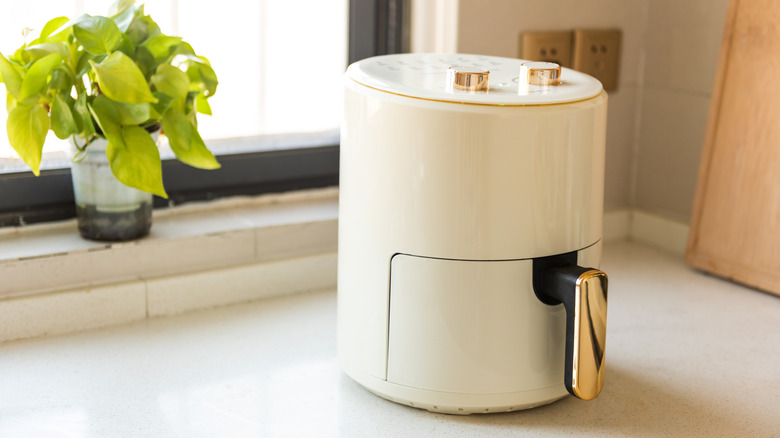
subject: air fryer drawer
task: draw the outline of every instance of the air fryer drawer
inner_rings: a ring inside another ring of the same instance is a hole
[[[538,301],[531,287],[532,260],[496,261],[473,261],[447,260],[404,255],[397,255],[392,258],[387,381],[397,384],[438,391],[472,393],[495,393],[530,390],[562,384],[565,322],[565,315],[562,306],[548,306]]]

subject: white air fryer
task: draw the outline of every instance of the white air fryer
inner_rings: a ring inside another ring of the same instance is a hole
[[[548,404],[570,393],[585,400],[595,398],[603,386],[607,279],[598,268],[601,253],[604,161],[607,97],[597,79],[553,64],[475,55],[403,54],[369,58],[351,65],[344,76],[345,114],[341,137],[338,297],[338,337],[340,362],[345,372],[372,392],[396,402],[437,412],[468,414],[510,411]]]

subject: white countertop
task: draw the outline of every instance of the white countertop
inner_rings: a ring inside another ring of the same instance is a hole
[[[74,334],[0,344],[0,437],[210,436],[405,437],[600,436],[698,436],[759,437],[780,436],[780,298],[691,271],[680,258],[628,242],[605,245],[603,268],[610,274],[606,385],[599,398],[588,403],[568,397],[549,406],[514,413],[462,416],[435,414],[396,404],[373,396],[338,370],[335,334],[335,291],[288,296]]]

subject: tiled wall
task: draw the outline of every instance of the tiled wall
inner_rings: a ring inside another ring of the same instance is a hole
[[[517,58],[519,51],[519,35],[520,31],[616,27],[624,30],[619,89],[609,95],[605,209],[634,208],[683,223],[689,220],[711,92],[720,47],[728,0],[559,0],[555,2],[542,2],[535,0],[451,0],[458,2],[457,51]]]
[[[702,145],[707,126],[707,119],[714,78],[720,49],[728,4],[728,0],[652,0],[648,2],[647,27],[645,42],[644,80],[638,129],[637,171],[635,181],[634,205],[639,209],[685,223],[689,222],[694,195]]]

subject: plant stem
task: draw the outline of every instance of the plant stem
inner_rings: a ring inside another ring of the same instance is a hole
[[[86,90],[83,84],[83,80],[77,76],[77,71],[79,55],[76,44],[72,42],[69,46],[69,53],[68,66],[71,71],[75,88],[76,88],[77,96],[84,94]]]

